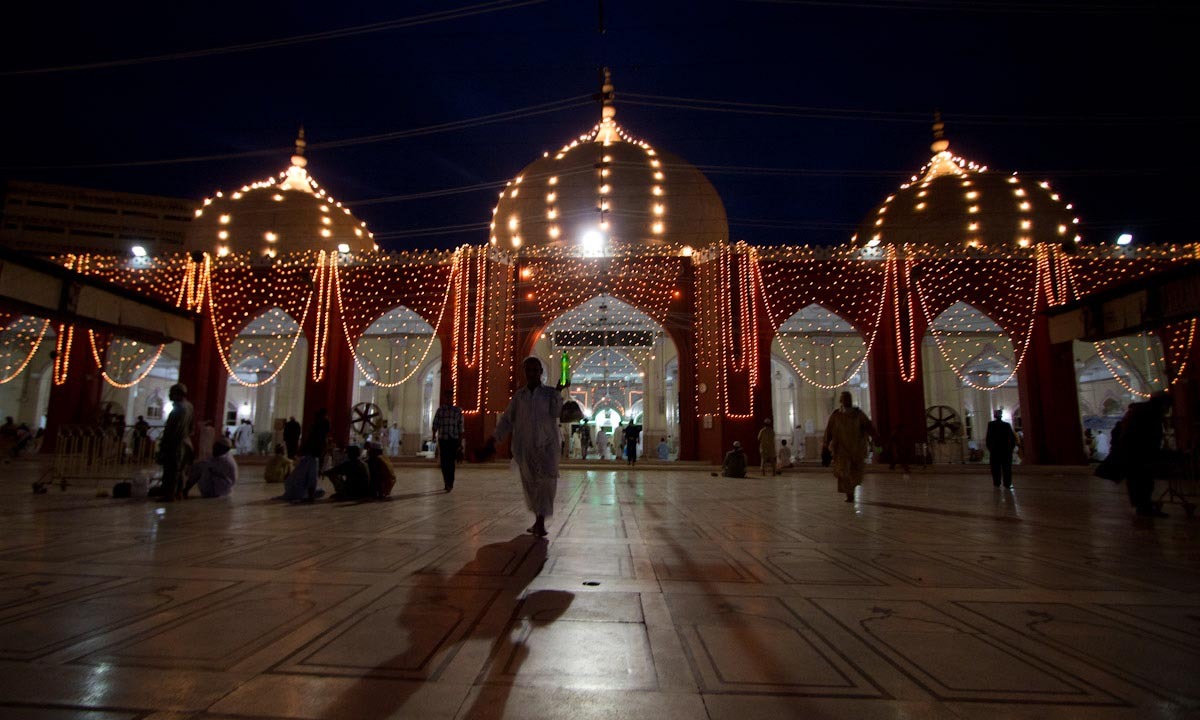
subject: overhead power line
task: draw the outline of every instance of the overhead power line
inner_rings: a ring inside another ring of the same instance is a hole
[[[543,3],[547,0],[492,0],[478,4],[368,24],[268,40],[150,56],[37,68],[0,71],[0,76],[23,76],[113,68],[216,56],[289,46],[362,35],[442,22]]]
[[[1159,13],[1173,9],[1180,10],[1184,8],[1168,4],[1151,2],[1078,2],[1045,0],[1022,2],[1018,0],[745,0],[762,4],[859,9],[875,9],[897,11],[943,11],[959,13],[1083,14],[1088,15],[1121,14],[1147,12]]]
[[[307,147],[311,150],[331,149],[391,141],[463,129],[512,120],[522,119],[588,105],[594,102],[589,94],[577,96],[503,112],[405,130],[361,136],[326,142],[309,143]],[[291,154],[292,146],[240,152],[121,162],[34,166],[11,166],[0,168],[7,171],[74,170],[146,167]]]
[[[621,103],[626,104],[720,113],[836,120],[859,120],[927,124],[933,120],[930,112],[799,106],[633,93],[621,93]],[[1173,115],[1156,114],[1150,115],[1016,115],[953,113],[941,113],[946,122],[963,125],[1118,125],[1161,124],[1165,122],[1191,123],[1200,120],[1200,115],[1193,114]]]

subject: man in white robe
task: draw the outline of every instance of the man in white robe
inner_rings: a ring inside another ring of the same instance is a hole
[[[234,434],[233,441],[239,455],[250,455],[254,449],[254,436],[253,427],[248,420],[242,420]]]
[[[516,391],[508,407],[498,422],[492,442],[511,436],[512,465],[520,479],[528,509],[535,514],[535,523],[527,531],[542,538],[546,535],[545,518],[551,516],[557,487],[560,447],[559,425],[562,402],[559,390],[542,384],[543,365],[540,359],[532,356],[524,360],[523,369],[527,384]]]

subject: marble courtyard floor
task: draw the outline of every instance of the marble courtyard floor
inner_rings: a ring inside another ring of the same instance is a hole
[[[828,474],[816,469],[775,479],[728,480],[709,477],[710,468],[564,470],[548,543],[522,533],[531,520],[503,466],[467,467],[448,496],[434,467],[401,467],[397,497],[386,503],[277,504],[258,467],[248,467],[233,499],[170,504],[95,498],[94,485],[30,494],[36,466],[20,462],[0,467],[0,717],[39,720],[254,718],[618,718],[755,720],[761,718],[1174,718],[1200,713],[1200,523],[1174,507],[1168,520],[1134,521],[1122,490],[1076,469],[1018,468],[1015,493],[994,492],[984,469],[869,474],[857,504],[844,503]]]

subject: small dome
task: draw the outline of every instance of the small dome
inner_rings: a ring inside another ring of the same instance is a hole
[[[934,154],[929,163],[894,194],[889,196],[863,220],[850,243],[857,247],[910,244],[956,248],[1018,249],[1044,243],[1073,245],[1079,242],[1078,221],[1071,204],[1065,203],[1046,181],[1037,182],[1016,173],[1006,176],[950,154],[948,142],[941,135],[941,122],[936,122]]]
[[[494,210],[489,238],[495,247],[512,250],[534,247],[582,247],[585,253],[600,254],[623,246],[646,245],[690,246],[696,249],[728,240],[728,225],[724,206],[714,187],[700,171],[682,159],[630,137],[614,120],[611,83],[606,77],[601,123],[554,154],[548,153],[531,164],[506,185]]]
[[[230,192],[217,192],[215,197],[207,198],[197,210],[187,233],[186,245],[189,250],[206,251],[217,256],[240,253],[269,258],[282,254],[321,249],[359,254],[377,250],[372,234],[367,227],[316,183],[306,171],[304,134],[301,128],[291,166],[276,177],[247,185]]]

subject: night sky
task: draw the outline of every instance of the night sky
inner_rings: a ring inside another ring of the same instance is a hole
[[[0,54],[1,177],[196,199],[272,175],[286,167],[297,125],[307,128],[311,175],[369,225],[385,249],[483,244],[498,187],[547,150],[553,151],[597,122],[600,67],[613,69],[618,122],[633,134],[702,168],[724,199],[734,239],[763,245],[844,243],[871,208],[928,160],[933,110],[942,111],[952,152],[996,169],[1048,179],[1080,213],[1087,242],[1111,242],[1119,232],[1132,232],[1138,242],[1194,242],[1198,112],[1186,108],[1195,95],[1197,4],[1058,0],[913,0],[730,2],[631,0],[528,0],[364,3],[250,2],[168,3],[46,3],[6,7]],[[499,112],[516,116],[484,124],[473,121]],[[202,52],[247,44],[252,50]],[[466,126],[429,132],[446,123]]]

